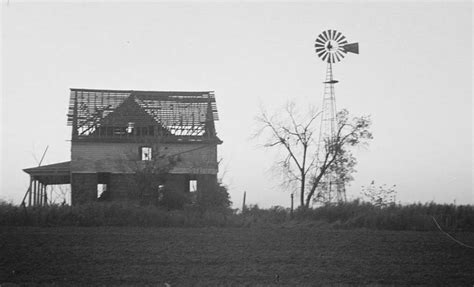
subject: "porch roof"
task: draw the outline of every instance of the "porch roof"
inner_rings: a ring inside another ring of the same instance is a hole
[[[29,174],[36,180],[40,181],[41,183],[49,185],[52,184],[70,184],[70,161],[66,161],[68,162],[63,162],[47,165],[40,166],[32,168],[23,169],[23,171]]]

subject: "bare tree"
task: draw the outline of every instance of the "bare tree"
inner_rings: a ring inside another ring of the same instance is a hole
[[[283,173],[288,183],[295,183],[299,184],[300,200],[300,207],[308,208],[325,175],[329,172],[338,170],[342,180],[347,181],[352,179],[351,173],[354,171],[355,159],[347,148],[367,143],[365,142],[373,137],[369,130],[371,122],[369,117],[355,117],[350,120],[348,110],[341,110],[337,115],[337,126],[334,137],[325,139],[322,146],[318,146],[319,128],[317,124],[320,112],[311,111],[305,116],[301,116],[293,103],[286,105],[284,112],[270,116],[263,110],[256,119],[260,126],[255,136],[267,136],[263,147],[282,149],[284,156],[276,164]],[[316,193],[316,197],[321,195]]]
[[[136,186],[132,190],[131,196],[139,201],[141,205],[157,204],[160,196],[164,194],[158,194],[166,191],[159,188],[164,186],[165,183],[170,171],[176,164],[179,160],[179,157],[167,156],[163,154],[159,154],[159,149],[153,155],[152,160],[139,161],[135,161],[134,179],[131,183]]]
[[[284,112],[270,116],[263,110],[257,118],[260,127],[255,136],[258,136],[268,132],[268,137],[263,146],[269,148],[283,148],[284,153],[284,157],[276,163],[281,170],[286,179],[286,184],[290,185],[295,183],[299,185],[300,199],[300,206],[304,206],[304,198],[308,175],[314,168],[317,160],[316,151],[316,120],[320,113],[314,112],[310,112],[308,116],[300,116],[297,112],[294,103],[290,103],[286,105]]]
[[[164,193],[169,195],[171,191],[164,188],[166,180],[169,175],[171,170],[181,161],[180,155],[167,154],[164,150],[163,144],[160,138],[135,138],[134,142],[141,144],[140,151],[141,159],[132,160],[132,167],[134,174],[130,180],[129,184],[134,187],[129,190],[129,195],[132,199],[136,199],[141,205],[158,204],[159,199],[164,197]],[[132,153],[133,154],[125,155],[128,159],[136,158],[136,154]]]
[[[352,180],[351,174],[355,171],[354,167],[356,163],[355,159],[350,152],[348,148],[362,145],[366,145],[368,141],[373,138],[369,129],[371,124],[371,119],[367,116],[349,118],[349,112],[344,109],[337,113],[337,128],[334,137],[324,139],[323,151],[319,153],[323,156],[319,161],[316,169],[311,178],[311,186],[306,198],[305,206],[308,207],[322,179],[327,172],[331,171],[335,171],[341,181],[346,182]]]

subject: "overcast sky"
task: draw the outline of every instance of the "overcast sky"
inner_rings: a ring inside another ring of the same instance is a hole
[[[321,106],[326,65],[314,54],[314,40],[324,29],[335,29],[342,32],[350,42],[360,42],[360,55],[349,55],[334,67],[334,75],[340,82],[336,87],[337,108],[346,108],[354,115],[372,115],[374,139],[369,147],[355,152],[359,162],[355,178],[347,192],[349,199],[360,196],[361,186],[374,181],[379,184],[397,185],[397,200],[404,202],[474,203],[472,184],[472,5],[469,1],[456,3],[377,3],[361,2],[356,4],[308,3],[189,3],[169,4],[163,3],[123,4],[109,3],[43,4],[21,3],[2,1],[1,178],[0,198],[19,203],[27,188],[30,177],[21,169],[35,166],[45,147],[49,145],[44,164],[70,160],[70,128],[65,125],[70,88],[126,89],[141,90],[215,90],[220,119],[217,126],[219,136],[224,142],[217,151],[223,160],[221,168],[235,206],[240,206],[243,192],[247,190],[247,202],[267,207],[275,205],[289,206],[289,192],[282,190],[271,170],[275,155],[259,147],[261,143],[251,138],[260,105],[271,111],[292,100],[301,106]]]

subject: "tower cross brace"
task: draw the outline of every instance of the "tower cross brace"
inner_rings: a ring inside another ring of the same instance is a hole
[[[335,140],[338,127],[338,124],[335,93],[335,84],[339,82],[333,78],[332,62],[327,62],[326,79],[324,83],[324,90],[321,122],[318,146],[318,160],[320,164],[322,159],[327,151],[326,150],[327,145],[332,143]],[[339,174],[333,170],[329,170],[323,177],[320,183],[321,188],[320,189],[323,201],[326,202],[346,202],[346,197],[345,186]]]

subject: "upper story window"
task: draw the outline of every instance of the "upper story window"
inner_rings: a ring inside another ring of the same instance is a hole
[[[128,122],[128,125],[126,130],[128,134],[132,134],[134,130],[135,123],[133,122]]]
[[[141,160],[144,161],[151,161],[152,159],[152,148],[150,147],[141,147]]]

